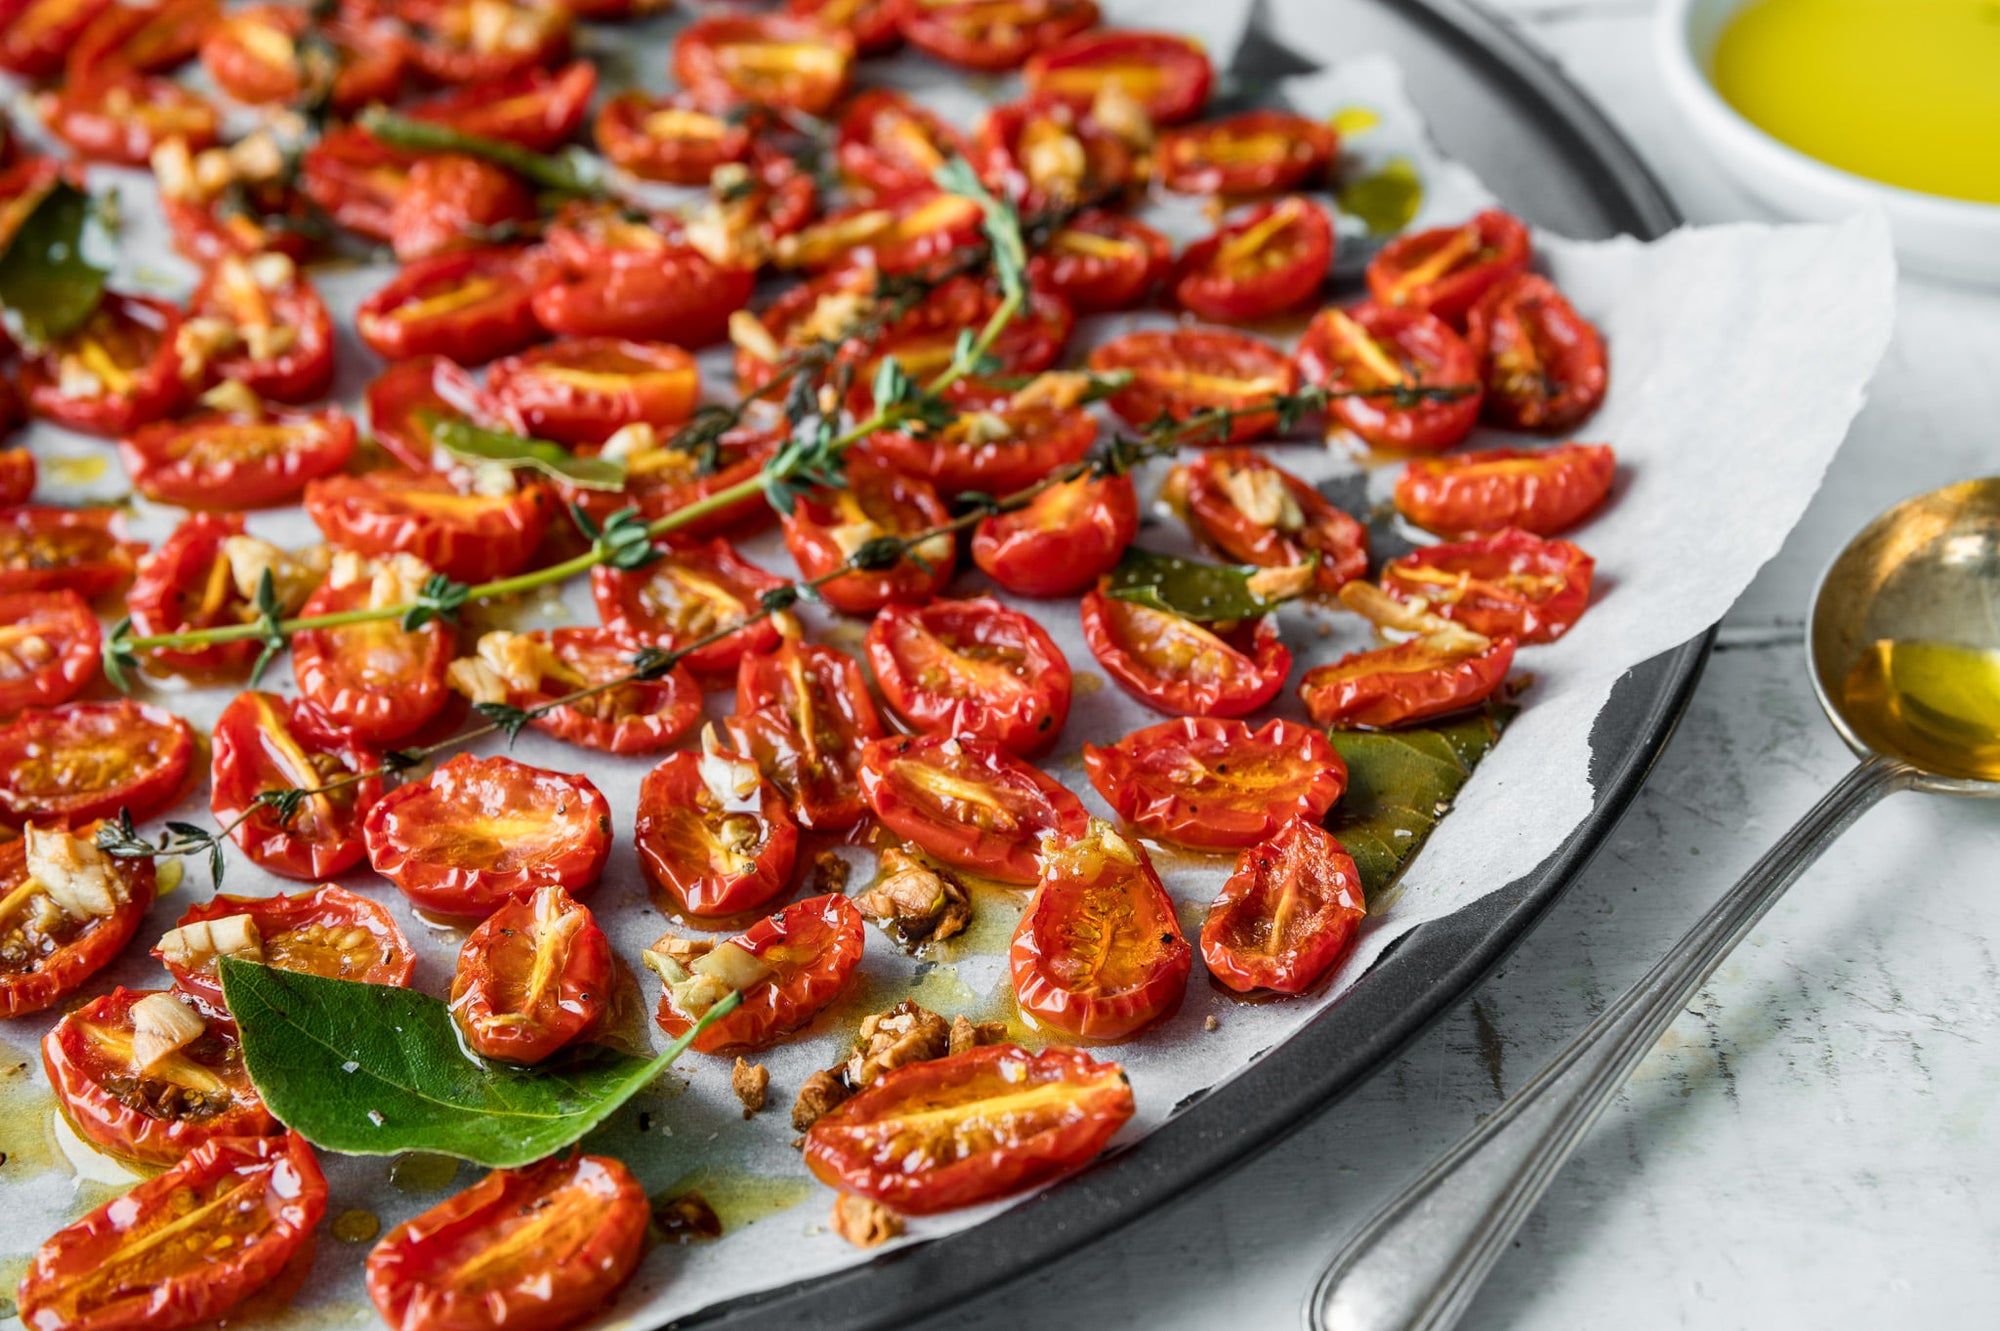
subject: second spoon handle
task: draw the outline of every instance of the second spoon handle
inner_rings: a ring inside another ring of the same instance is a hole
[[[1600,1113],[1714,970],[1779,897],[1853,822],[1888,793],[1909,788],[1917,773],[1901,762],[1874,756],[1859,764],[1787,831],[1647,974],[1606,1009],[1572,1044],[1379,1214],[1335,1257],[1308,1299],[1307,1324],[1316,1331],[1444,1331],[1455,1325],[1513,1235]]]

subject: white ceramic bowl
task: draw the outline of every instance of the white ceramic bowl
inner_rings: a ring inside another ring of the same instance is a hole
[[[1751,0],[1661,0],[1657,14],[1656,49],[1668,90],[1690,124],[1733,177],[1751,193],[1784,216],[1817,221],[1839,220],[1862,211],[1880,210],[1887,216],[1899,255],[1908,269],[1952,280],[2000,286],[2000,205],[1955,200],[1887,185],[1832,167],[1789,147],[1746,120],[1718,94],[1711,80],[1713,52],[1729,17]]]

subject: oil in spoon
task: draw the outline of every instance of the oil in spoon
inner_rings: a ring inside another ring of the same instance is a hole
[[[1844,682],[1840,710],[1864,742],[1879,752],[1908,758],[1928,770],[1945,775],[1992,781],[2000,780],[2000,651],[1941,642],[1881,639],[1866,649]]]

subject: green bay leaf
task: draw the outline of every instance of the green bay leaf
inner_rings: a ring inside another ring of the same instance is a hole
[[[80,328],[96,312],[116,258],[115,247],[95,199],[65,180],[59,179],[29,210],[0,253],[0,310],[13,337],[30,348],[41,347]]]
[[[604,177],[608,167],[604,160],[577,147],[553,154],[538,153],[511,142],[470,133],[443,124],[403,116],[378,105],[368,108],[357,119],[358,126],[389,147],[421,152],[452,152],[480,158],[511,171],[544,190],[587,197],[607,197],[611,194]]]
[[[529,468],[584,489],[615,492],[623,489],[627,475],[623,463],[614,458],[582,457],[553,442],[482,427],[470,421],[420,411],[419,420],[429,431],[433,443],[461,461],[492,462],[515,468]]]
[[[1202,623],[1253,619],[1274,611],[1282,601],[1263,599],[1249,589],[1249,579],[1267,570],[1252,566],[1221,565],[1155,553],[1135,546],[1128,547],[1110,576],[1105,594]]]

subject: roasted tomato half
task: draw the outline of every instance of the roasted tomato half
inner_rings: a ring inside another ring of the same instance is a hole
[[[656,250],[603,250],[584,256],[568,257],[553,266],[532,291],[532,315],[546,330],[563,337],[607,337],[671,343],[693,350],[724,340],[730,314],[746,305],[756,282],[754,269],[717,265],[692,248],[664,243]]]
[[[706,186],[717,166],[743,162],[750,156],[758,127],[754,117],[743,118],[704,108],[699,98],[687,92],[657,97],[635,89],[618,93],[603,104],[594,121],[593,136],[600,151],[615,164],[639,178],[692,186]]]
[[[1236,413],[1224,435],[1219,428],[1198,432],[1189,443],[1243,443],[1271,433],[1279,423],[1276,411],[1255,410],[1260,404],[1298,389],[1299,374],[1285,354],[1255,338],[1232,330],[1187,327],[1166,331],[1135,331],[1106,342],[1090,352],[1089,367],[1098,372],[1130,371],[1134,378],[1109,399],[1113,410],[1127,423],[1144,428],[1164,415],[1180,421],[1224,409]]]
[[[888,274],[902,274],[935,268],[939,262],[980,239],[981,205],[966,196],[933,189],[915,190],[876,204],[859,204],[833,212],[778,240],[775,253],[780,266],[818,272],[857,264]]]
[[[986,597],[935,601],[922,605],[888,605],[870,624],[865,641],[868,662],[889,705],[916,729],[931,735],[993,741],[1014,753],[1029,758],[1052,748],[1068,716],[1072,684],[1069,664],[1046,630],[1028,616]]]
[[[1027,63],[1023,74],[1031,92],[1056,95],[1083,109],[1091,106],[1109,88],[1137,103],[1155,125],[1172,125],[1194,118],[1206,104],[1213,82],[1213,66],[1198,41],[1183,35],[1161,32],[1108,29],[1081,33],[1035,54]]]
[[[805,579],[816,579],[843,569],[871,540],[904,538],[945,525],[950,516],[931,484],[856,459],[848,465],[844,487],[815,491],[799,498],[792,512],[783,517],[784,540]],[[897,555],[885,567],[849,570],[825,583],[819,592],[828,605],[851,614],[870,615],[892,601],[924,601],[940,592],[951,576],[956,559],[956,541],[950,533],[941,533],[922,542],[911,552]]]
[[[270,252],[246,256],[226,255],[216,260],[193,297],[182,337],[198,350],[212,378],[240,383],[261,398],[288,403],[305,403],[324,397],[332,385],[334,370],[334,333],[329,310],[314,286],[285,254]]]
[[[394,363],[369,384],[364,397],[372,437],[393,457],[415,473],[450,469],[441,459],[432,436],[435,425],[444,421],[466,421],[476,424],[492,424],[495,414],[481,386],[457,363],[441,356],[425,355]]]
[[[0,592],[0,717],[33,707],[50,707],[67,702],[97,675],[101,636],[99,625],[87,601],[73,591]]]
[[[532,69],[552,67],[564,61],[570,53],[575,17],[570,7],[536,0],[434,0],[401,7],[418,25],[411,52],[418,69],[435,81],[454,86],[508,78]]]
[[[0,510],[0,592],[72,590],[91,599],[124,587],[132,578],[138,556],[145,551],[145,544],[122,539],[118,533],[124,514],[117,509],[77,509],[24,505]]]
[[[660,964],[666,984],[655,1020],[670,1037],[680,1038],[728,992],[742,992],[742,1004],[707,1027],[691,1046],[703,1054],[762,1048],[803,1026],[841,994],[860,958],[866,937],[863,916],[846,896],[830,894],[799,901],[713,948],[684,967],[656,953],[648,954],[649,964]]]
[[[1499,449],[1441,458],[1420,458],[1407,461],[1395,487],[1397,511],[1417,526],[1446,537],[1467,537],[1514,528],[1542,536],[1555,536],[1590,517],[1608,496],[1616,475],[1616,458],[1611,446],[1573,443],[1540,450]]]
[[[116,958],[135,933],[155,896],[154,862],[149,858],[111,858],[96,849],[90,827],[73,836],[60,829],[29,826],[22,837],[0,843],[0,1018],[14,1018],[44,1011],[67,997]]]
[[[115,4],[97,14],[68,53],[64,75],[73,81],[92,72],[117,68],[148,72],[168,71],[196,55],[208,30],[219,20],[219,0],[165,0],[151,5]]]
[[[224,1018],[199,1014],[182,998],[168,991],[132,991],[121,987],[65,1016],[42,1041],[42,1063],[63,1113],[84,1137],[112,1154],[153,1164],[172,1164],[209,1139],[271,1135],[284,1130],[265,1108],[250,1081],[233,1025]]]
[[[1309,670],[1301,681],[1300,695],[1315,724],[1338,728],[1386,728],[1467,710],[1491,697],[1503,686],[1517,646],[1512,638],[1461,642],[1430,635],[1385,648],[1350,654],[1333,663]]]
[[[41,1328],[148,1328],[152,1331],[178,1331],[227,1316],[253,1294],[285,1276],[308,1258],[327,1203],[327,1187],[310,1145],[294,1133],[270,1136],[213,1138],[194,1149],[174,1167],[107,1202],[54,1235],[37,1251],[20,1285],[18,1300],[23,1325]]]
[[[342,227],[373,241],[388,244],[391,232],[390,220],[396,201],[407,186],[409,157],[393,151],[357,125],[349,124],[328,128],[304,151],[299,186],[311,204]],[[446,340],[435,328],[421,330],[435,342]],[[381,331],[390,338],[402,336],[395,328],[386,327]],[[478,302],[475,295],[466,299],[468,306]],[[409,318],[416,319],[423,311],[414,311]],[[451,292],[433,292],[429,294],[450,296]]]
[[[481,638],[475,665],[470,668],[470,692],[476,703],[504,702],[530,712],[574,692],[622,680],[628,681],[534,717],[530,723],[537,729],[585,748],[617,754],[651,754],[669,747],[701,720],[701,686],[687,669],[678,665],[653,679],[630,680],[640,641],[611,628],[569,627],[518,634],[497,631]],[[453,679],[461,679],[462,669],[454,667]]]
[[[608,1007],[614,979],[610,944],[589,910],[557,885],[539,887],[531,897],[506,901],[468,936],[460,951],[448,1006],[471,1049],[482,1057],[522,1064],[538,1063],[597,1029]]]
[[[392,744],[409,736],[437,715],[451,696],[445,678],[452,658],[453,636],[449,627],[435,620],[414,631],[402,629],[399,615],[384,619],[297,631],[291,641],[295,679],[303,696],[329,722],[367,744]],[[306,618],[410,604],[425,578],[413,570],[408,577],[398,565],[364,566],[350,577],[337,557],[334,573],[305,603],[300,614]]]
[[[783,428],[737,427],[725,432],[712,452],[675,446],[675,434],[636,428],[625,437],[631,446],[617,453],[627,468],[625,490],[615,492],[562,485],[564,502],[581,506],[594,520],[603,521],[620,508],[636,506],[649,523],[712,499],[754,478],[783,441]],[[673,520],[680,525],[668,529],[673,540],[748,534],[771,524],[776,515],[760,487]]]
[[[403,264],[452,252],[478,249],[493,230],[531,222],[538,214],[535,196],[525,181],[493,163],[462,153],[443,153],[422,157],[408,168],[407,182],[392,207],[389,220],[390,239],[396,259]]]
[[[168,139],[178,138],[197,151],[213,146],[220,138],[221,118],[214,104],[171,78],[113,69],[82,81],[72,80],[52,96],[43,113],[49,129],[85,160],[124,166],[144,166],[155,148]]]
[[[1243,721],[1191,717],[1160,723],[1135,732],[1108,746],[1084,745],[1084,760],[1091,782],[1117,812],[1143,834],[1161,841],[1204,849],[1244,849],[1272,836],[1288,819],[1302,816],[1317,824],[1345,791],[1347,766],[1320,731],[1285,720],[1273,720],[1255,731]]]
[[[1191,968],[1192,952],[1181,932],[1173,904],[1144,850],[1101,822],[1093,821],[1085,835],[1046,850],[1041,878],[1012,939],[1009,962],[1016,998],[1022,1012],[1076,1038],[1122,1040],[1177,1008]]]
[[[263,897],[219,895],[190,907],[152,951],[174,978],[174,986],[211,1014],[227,1014],[216,960],[221,955],[241,956],[281,970],[372,984],[406,986],[417,961],[415,953],[386,907],[337,885],[325,884],[309,892]]]
[[[1608,385],[1605,345],[1601,333],[1544,277],[1523,272],[1495,283],[1467,314],[1467,339],[1480,363],[1485,390],[1482,406],[1486,418],[1506,428],[1553,432],[1569,431],[1589,417],[1601,403]]]
[[[555,1156],[523,1169],[493,1172],[473,1186],[394,1229],[368,1254],[366,1287],[381,1317],[398,1331],[562,1331],[608,1305],[637,1266],[644,1249],[651,1209],[644,1191],[623,1164],[606,1156]]]
[[[1046,246],[1030,260],[1030,277],[1068,301],[1079,313],[1125,310],[1137,306],[1173,268],[1172,244],[1166,236],[1143,223],[1119,213],[1093,209],[1077,216],[1053,232]]]
[[[1528,270],[1532,250],[1526,225],[1507,213],[1488,209],[1461,226],[1439,228],[1403,235],[1386,244],[1370,261],[1365,272],[1372,301],[1385,307],[1426,311],[1455,327],[1462,327],[1471,308],[1493,287]]]
[[[1003,588],[1017,594],[1038,597],[1072,596],[1085,590],[1109,573],[1138,532],[1139,516],[1136,491],[1127,475],[1081,478],[1049,487],[1023,508],[981,519],[970,544],[975,564]]]
[[[25,447],[0,448],[0,508],[11,508],[28,503],[33,494],[38,477],[38,468],[34,454]],[[0,433],[10,431],[19,424],[18,400],[10,384],[0,391]]]
[[[676,425],[690,417],[698,398],[701,384],[693,357],[675,345],[607,338],[561,340],[497,362],[488,370],[487,389],[495,406],[535,436],[573,444],[601,444],[623,426],[641,422],[658,427]]]
[[[301,72],[307,67],[297,48],[308,27],[307,11],[286,5],[257,4],[234,10],[210,26],[200,48],[201,63],[217,86],[237,101],[253,104],[295,103],[305,91]],[[401,91],[408,51],[402,34],[370,22],[348,22],[337,17],[314,24],[317,40],[330,44],[336,60],[328,104],[338,112],[353,112],[372,102],[394,102]]]
[[[407,553],[458,582],[481,583],[516,573],[526,565],[546,530],[556,504],[552,492],[540,482],[529,482],[506,494],[464,494],[445,476],[378,471],[356,475],[336,475],[309,484],[305,494],[305,510],[327,539],[335,545],[370,557]]]
[[[865,811],[856,784],[860,746],[884,733],[858,662],[838,650],[785,638],[774,652],[745,654],[738,669],[736,716],[729,725],[739,750],[755,758],[761,770],[787,794],[799,823],[815,830],[839,831],[856,823]]]
[[[1516,529],[1486,537],[1424,547],[1383,566],[1382,588],[1400,600],[1423,603],[1429,611],[1490,637],[1510,636],[1525,644],[1550,643],[1565,634],[1589,604],[1594,560],[1569,541],[1544,539]]]
[[[1277,192],[1306,186],[1329,169],[1338,151],[1338,136],[1327,124],[1279,110],[1254,110],[1168,131],[1161,138],[1155,150],[1156,171],[1163,186],[1173,191],[1191,194],[1245,195]]]
[[[588,778],[528,766],[503,756],[480,758],[460,753],[421,780],[407,783],[379,799],[364,819],[364,833],[373,869],[391,880],[415,905],[442,915],[485,918],[507,900],[553,884],[579,894],[596,882],[610,851],[611,825],[608,803]]]
[[[60,338],[22,364],[20,376],[32,410],[37,415],[81,432],[116,437],[175,412],[186,399],[177,346],[182,317],[177,308],[161,300],[107,293],[95,313],[78,329]]]
[[[54,708],[29,710],[0,728],[0,823],[18,826],[27,821],[56,822],[77,826],[127,810],[140,821],[169,806],[184,792],[193,750],[193,733],[187,722],[160,707],[122,699],[112,702],[70,702]]]
[[[1085,640],[1100,665],[1130,694],[1163,711],[1190,716],[1236,717],[1253,712],[1271,700],[1283,686],[1291,668],[1291,652],[1280,642],[1274,616],[1230,626],[1204,624],[1109,595],[1095,588],[1082,598],[1080,612]]]
[[[308,483],[342,470],[356,448],[354,421],[336,406],[314,411],[266,411],[260,406],[252,410],[213,411],[145,426],[119,441],[119,454],[136,488],[151,500],[193,508],[255,509],[296,501]]]
[[[1335,392],[1362,394],[1337,398],[1327,407],[1330,416],[1372,446],[1408,452],[1437,452],[1461,442],[1476,424],[1481,406],[1477,361],[1463,339],[1437,317],[1417,310],[1364,305],[1352,309],[1328,308],[1315,317],[1302,336],[1297,351],[1298,366],[1308,380]]]
[[[962,331],[986,326],[1001,302],[998,292],[980,282],[958,278],[933,290],[923,302],[902,317],[868,347],[856,370],[849,406],[860,415],[873,405],[868,393],[883,359],[893,355],[913,381],[927,382],[951,363]],[[1065,301],[1050,292],[1031,290],[1025,308],[1004,328],[989,349],[1000,375],[1033,375],[1054,366],[1074,331],[1075,315]]]
[[[809,20],[774,14],[713,13],[700,18],[681,31],[674,42],[673,70],[680,83],[712,107],[742,104],[772,106],[820,117],[830,110],[845,89],[855,50],[854,38],[844,30]]]
[[[656,904],[665,913],[728,917],[764,908],[784,895],[790,885],[799,836],[783,794],[762,776],[754,763],[710,746],[704,753],[680,752],[668,755],[642,782],[634,831],[639,860]]]
[[[1313,583],[1322,591],[1333,591],[1368,571],[1368,533],[1361,523],[1329,502],[1317,489],[1248,448],[1211,449],[1170,473],[1165,490],[1199,538],[1231,560],[1263,567],[1295,567],[1317,558]]]
[[[717,538],[706,542],[664,543],[657,546],[658,557],[641,568],[627,571],[601,565],[591,571],[592,590],[600,618],[606,626],[643,641],[679,651],[738,622],[744,626],[709,644],[689,651],[681,663],[700,677],[734,672],[745,652],[768,652],[778,645],[779,631],[771,616],[746,622],[759,611],[761,594],[788,584],[778,577],[741,558],[727,540]]]
[[[990,1201],[1076,1170],[1094,1158],[1135,1111],[1130,1087],[1120,1066],[1061,1046],[1032,1054],[1014,1045],[994,1045],[898,1067],[820,1118],[807,1133],[804,1149],[807,1166],[827,1185],[854,1192],[903,1213],[929,1214]]]
[[[1003,70],[1018,67],[1032,55],[1098,23],[1100,12],[1095,0],[896,0],[898,27],[912,46],[947,63],[980,70]]]
[[[1001,497],[1024,489],[1083,458],[1098,435],[1097,420],[1081,407],[1064,405],[1037,395],[1033,381],[1017,393],[1002,386],[962,381],[949,391],[958,417],[943,428],[876,432],[865,444],[867,456],[897,472],[929,481],[941,494],[955,495],[974,490]]]
[[[1334,240],[1332,226],[1323,208],[1303,196],[1289,195],[1254,207],[1224,222],[1214,234],[1189,246],[1180,258],[1174,292],[1179,304],[1203,318],[1240,324],[1268,318],[1315,301],[1333,262]]]
[[[872,810],[883,825],[947,865],[1006,882],[1032,885],[1040,879],[1040,847],[1045,836],[1068,842],[1084,834],[1088,819],[1078,798],[1038,769],[991,741],[940,736],[893,736],[872,742],[864,749],[859,782]]]
[[[836,160],[847,185],[866,200],[885,200],[936,188],[934,174],[951,156],[970,157],[970,145],[954,127],[907,95],[889,88],[870,88],[857,93],[843,113],[836,131]]]
[[[414,118],[448,126],[462,133],[511,143],[534,152],[553,153],[574,137],[583,123],[598,82],[596,67],[587,61],[576,61],[554,70],[532,68],[460,85],[446,93],[412,105],[407,113]]]
[[[840,30],[853,38],[858,55],[877,55],[891,52],[902,41],[896,19],[896,0],[786,0],[783,11],[793,17],[812,20],[824,27]]]
[[[231,839],[259,866],[287,877],[312,880],[334,877],[360,862],[366,852],[360,829],[363,816],[381,794],[380,757],[373,749],[340,733],[306,702],[250,689],[237,695],[217,720],[212,741],[210,808],[220,825],[231,827]],[[292,789],[311,790],[330,785],[334,787],[305,798],[288,818],[256,800],[268,792]]]
[[[464,365],[475,365],[523,349],[543,336],[533,305],[534,288],[518,251],[501,248],[457,250],[410,263],[395,277],[361,302],[355,313],[356,331],[369,348],[388,361],[400,361],[423,355],[443,355]]]
[[[974,142],[974,162],[983,181],[1028,211],[1110,200],[1134,184],[1139,167],[1132,142],[1090,110],[1079,110],[1067,100],[1043,94],[993,108],[981,122]]]
[[[1244,851],[1209,911],[1200,935],[1201,954],[1211,976],[1238,993],[1265,990],[1289,994],[1303,993],[1329,972],[1346,951],[1368,910],[1358,869],[1340,842],[1312,819],[1294,815],[1269,838]]]

